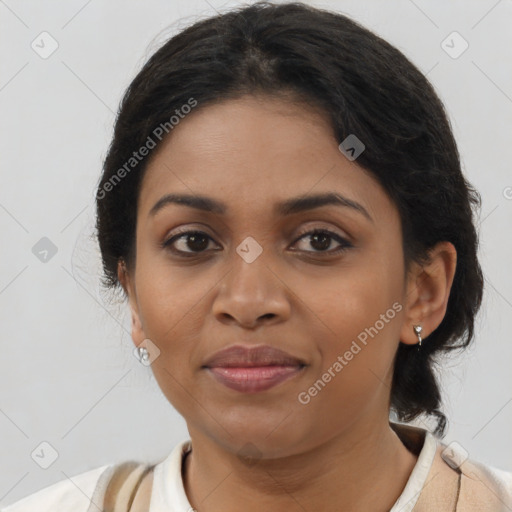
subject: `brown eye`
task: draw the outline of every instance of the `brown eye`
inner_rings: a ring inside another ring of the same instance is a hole
[[[340,253],[353,246],[351,243],[337,234],[325,229],[315,229],[304,234],[294,243],[296,244],[300,241],[310,239],[307,243],[314,250],[302,249],[298,250],[315,254],[326,254],[331,255]],[[201,231],[194,230],[178,233],[162,244],[162,248],[167,248],[177,255],[190,256],[201,254],[207,251],[210,244],[213,240],[209,235]],[[334,240],[339,246],[329,250],[333,243]]]
[[[191,254],[204,252],[208,248],[209,242],[214,240],[210,236],[203,232],[199,231],[187,231],[174,236],[162,244],[163,247],[169,247],[172,252],[179,253]]]
[[[308,244],[315,249],[312,251],[305,250],[305,252],[336,254],[341,252],[351,247],[353,247],[352,244],[340,236],[328,230],[316,229],[306,233],[299,238],[296,243],[301,240],[309,238]],[[332,250],[328,250],[334,240],[340,246]]]

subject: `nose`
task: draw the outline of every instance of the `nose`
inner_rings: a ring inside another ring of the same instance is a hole
[[[230,270],[218,285],[218,290],[212,306],[213,313],[217,320],[226,324],[237,324],[249,329],[256,329],[261,323],[270,324],[282,322],[289,318],[291,309],[290,303],[287,294],[288,287],[276,276],[274,271],[268,267],[261,256],[249,264],[237,255],[235,261]]]

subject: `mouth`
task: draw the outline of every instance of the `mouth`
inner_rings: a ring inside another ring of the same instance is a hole
[[[214,379],[229,388],[244,393],[254,393],[267,390],[300,374],[306,366],[304,361],[285,352],[267,345],[249,348],[239,345],[235,345],[218,352],[211,358],[203,366]]]
[[[240,392],[249,393],[261,392],[271,388],[287,380],[301,372],[304,366],[255,366],[251,367],[219,367],[207,368],[215,379],[229,388]]]

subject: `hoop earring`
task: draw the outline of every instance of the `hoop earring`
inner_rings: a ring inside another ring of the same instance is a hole
[[[422,331],[422,326],[420,325],[414,325],[413,328],[419,340],[419,347],[421,347],[422,341],[421,333]]]

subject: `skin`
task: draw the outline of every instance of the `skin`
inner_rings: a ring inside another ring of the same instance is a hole
[[[118,275],[130,302],[133,342],[150,348],[147,338],[161,351],[150,367],[167,400],[185,417],[193,447],[183,467],[184,486],[191,505],[199,512],[262,511],[324,511],[389,510],[400,495],[417,460],[389,426],[389,403],[394,356],[400,342],[413,345],[419,341],[411,326],[421,323],[425,339],[443,320],[456,266],[456,250],[450,242],[439,243],[432,251],[431,263],[422,267],[413,264],[405,280],[399,212],[377,180],[341,153],[326,116],[310,107],[282,98],[246,96],[197,109],[180,122],[152,157],[140,188],[136,234],[136,266],[128,270],[121,260]],[[308,362],[300,374],[266,391],[250,394],[234,391],[217,382],[202,366],[214,352],[236,343],[251,345],[270,344]],[[308,390],[366,328],[371,326],[397,302],[402,307],[334,378],[305,406],[297,400],[299,393]],[[372,220],[352,208],[329,205],[283,217],[273,212],[274,203],[298,195],[336,191],[364,206]],[[208,195],[227,204],[226,214],[205,212],[171,203],[152,217],[148,211],[166,192]],[[194,256],[186,259],[159,245],[176,234],[177,227],[203,231],[208,236],[202,246],[183,236],[173,246]],[[353,244],[339,255],[331,254],[342,244],[330,237],[323,246],[306,233],[315,228],[327,229]],[[245,261],[235,249],[250,235],[264,250],[251,264]],[[247,442],[256,448],[254,460],[248,462],[238,454]]]

